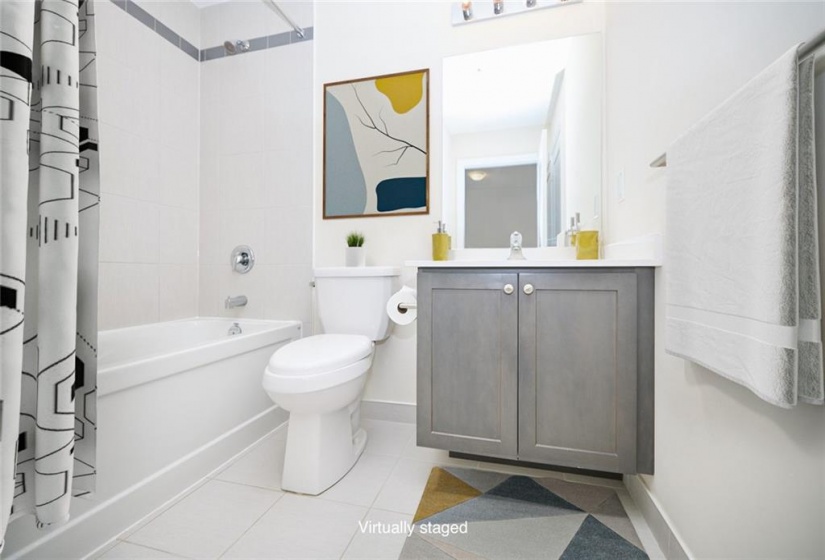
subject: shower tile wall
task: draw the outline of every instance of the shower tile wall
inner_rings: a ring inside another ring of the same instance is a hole
[[[313,41],[307,41],[201,62],[200,315],[302,320],[309,327],[311,317],[312,209],[312,91]],[[201,10],[202,49],[220,45],[226,40],[250,39],[290,31],[286,24],[258,1],[215,5]],[[257,257],[255,268],[245,276],[236,273],[229,267],[230,250],[241,243],[251,246]],[[300,27],[312,27],[312,5],[308,2],[288,2],[283,7]],[[223,303],[227,296],[244,294],[250,299],[247,307],[225,311]]]
[[[100,329],[107,329],[193,316],[197,314],[198,255],[199,63],[113,3],[105,0],[96,1],[100,114],[102,203],[101,207],[99,315]],[[196,46],[200,44],[199,11],[189,1],[163,2],[144,1],[137,4]]]

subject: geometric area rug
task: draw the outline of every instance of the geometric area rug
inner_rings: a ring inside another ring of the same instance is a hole
[[[649,559],[615,491],[611,488],[573,483],[553,478],[535,478],[453,467],[435,467],[431,472],[414,519],[414,531],[406,540],[399,559],[465,560],[496,559],[626,560]]]

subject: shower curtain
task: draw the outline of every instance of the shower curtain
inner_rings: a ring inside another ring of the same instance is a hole
[[[93,490],[95,470],[97,296],[99,191],[97,106],[93,2],[89,0],[1,0],[0,5],[0,479],[0,537],[13,517],[34,512],[38,528],[68,520],[70,498]]]

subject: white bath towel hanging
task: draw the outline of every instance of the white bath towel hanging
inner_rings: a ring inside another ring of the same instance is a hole
[[[666,351],[701,365],[748,388],[768,402],[787,408],[801,402],[823,404],[823,372],[820,321],[821,317],[813,107],[813,57],[798,63],[795,46],[693,127],[668,149],[666,244]]]

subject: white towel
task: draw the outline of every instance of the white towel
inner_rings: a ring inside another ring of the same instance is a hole
[[[694,362],[749,388],[763,399],[778,406],[791,407],[801,401],[823,405],[823,365],[821,335],[813,103],[813,57],[798,63],[795,46],[684,134],[668,151],[666,235],[666,352]]]

